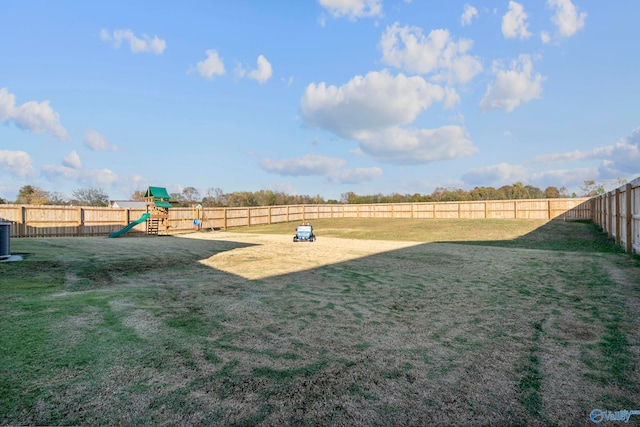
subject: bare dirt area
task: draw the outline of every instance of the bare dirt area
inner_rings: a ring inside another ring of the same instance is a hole
[[[319,227],[316,242],[292,242],[291,226],[146,238],[24,239],[12,245],[26,255],[24,262],[0,265],[3,280],[0,325],[6,337],[0,349],[1,424],[233,425],[493,425],[589,425],[592,410],[640,410],[640,352],[639,331],[640,267],[635,259],[615,251],[590,224],[495,222],[426,223],[403,232],[386,224],[333,222],[332,229]],[[509,237],[498,239],[500,229]],[[638,425],[640,416],[628,422]]]

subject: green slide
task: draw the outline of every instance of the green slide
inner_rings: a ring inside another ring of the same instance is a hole
[[[139,224],[145,221],[150,217],[150,213],[144,213],[139,219],[133,222],[132,222],[122,229],[118,231],[110,233],[109,236],[111,238],[119,237],[127,232],[132,228],[138,224]]]

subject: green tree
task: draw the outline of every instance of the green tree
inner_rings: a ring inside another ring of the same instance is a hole
[[[15,204],[21,204],[44,205],[49,204],[49,196],[48,192],[36,186],[29,185],[25,185],[19,189],[18,195]]]
[[[557,187],[553,186],[549,186],[545,189],[543,194],[544,198],[560,198],[560,191]]]

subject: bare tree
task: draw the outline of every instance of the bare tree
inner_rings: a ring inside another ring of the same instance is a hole
[[[78,204],[82,205],[93,206],[107,206],[109,197],[102,189],[98,188],[83,188],[79,189],[75,189],[72,193]]]

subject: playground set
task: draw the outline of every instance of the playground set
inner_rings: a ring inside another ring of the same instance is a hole
[[[169,228],[169,210],[172,206],[170,202],[170,196],[165,188],[161,187],[156,187],[150,186],[145,193],[144,198],[146,205],[147,212],[143,214],[140,218],[132,222],[120,230],[109,234],[110,239],[121,236],[129,231],[134,227],[139,224],[146,222],[146,235],[164,235],[168,234]],[[198,220],[197,226],[201,225],[199,220]],[[194,219],[194,225],[196,225],[196,219]]]

